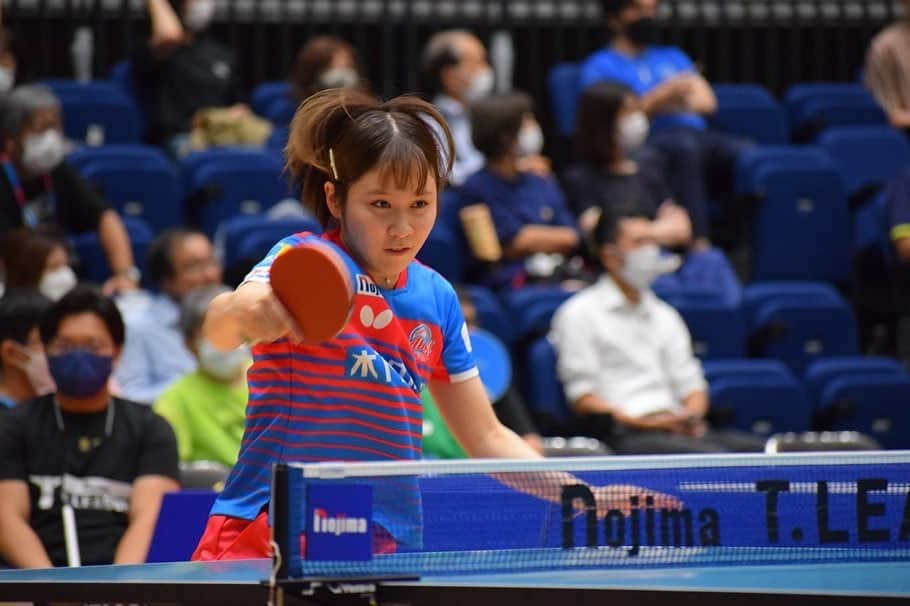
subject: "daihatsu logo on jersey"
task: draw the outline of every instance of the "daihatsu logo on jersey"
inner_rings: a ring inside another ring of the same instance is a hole
[[[368,519],[361,517],[349,517],[344,514],[332,515],[328,513],[323,509],[315,509],[313,513],[313,532],[317,534],[331,534],[336,536],[340,536],[346,534],[366,534],[368,531]]]

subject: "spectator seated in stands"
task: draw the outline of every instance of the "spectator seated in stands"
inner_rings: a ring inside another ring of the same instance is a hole
[[[892,278],[894,286],[894,302],[897,312],[896,348],[898,357],[906,364],[910,365],[910,170],[889,183],[884,194],[887,207],[888,222],[890,229],[890,236],[894,249],[896,260],[892,268]]]
[[[50,303],[46,298],[33,291],[9,291],[0,298],[0,407],[12,408],[31,399],[51,393],[55,390],[48,368],[47,360],[41,342],[39,330],[39,322]]]
[[[117,212],[107,206],[98,194],[64,158],[65,144],[62,133],[62,121],[58,100],[47,88],[40,86],[22,86],[13,90],[3,101],[3,110],[0,116],[0,129],[3,139],[2,172],[0,176],[0,236],[17,227],[40,227],[66,234],[96,231],[106,253],[113,276],[102,286],[105,293],[126,292],[136,288],[140,277],[134,262],[128,234]]]
[[[704,419],[709,407],[707,387],[701,366],[693,353],[690,334],[680,315],[671,307],[657,298],[649,288],[655,278],[668,269],[660,254],[649,215],[635,206],[616,207],[602,215],[592,234],[605,271],[597,283],[576,294],[560,307],[553,317],[550,336],[557,354],[557,369],[569,403],[578,414],[607,413],[615,418],[611,435],[600,436],[616,454],[643,454],[739,451],[763,451],[764,440],[750,435],[710,429]]]
[[[65,243],[52,235],[24,227],[12,230],[5,235],[0,243],[0,258],[3,264],[5,275],[4,287],[7,291],[23,289],[40,292],[43,296],[53,301],[57,301],[77,284],[78,279],[70,264],[69,256]]]
[[[16,80],[18,63],[14,47],[13,38],[10,31],[0,25],[0,95],[4,95],[10,91],[14,87]]]
[[[678,48],[654,45],[657,23],[655,19],[657,0],[601,0],[612,38],[610,45],[589,57],[582,68],[581,84],[583,89],[602,81],[617,81],[631,88],[641,99],[642,107],[651,120],[651,134],[649,141],[665,160],[668,180],[677,200],[688,209],[695,239],[708,239],[708,186],[718,195],[731,194],[735,160],[740,151],[749,146],[749,142],[707,129],[704,116],[716,112],[717,102],[712,88],[698,72],[689,57]]]
[[[425,456],[448,459],[469,457],[449,430],[428,389],[422,393],[422,401],[424,408],[424,428],[423,451]],[[510,384],[502,395],[492,403],[494,411],[500,422],[520,436],[538,452],[543,452],[543,441],[531,417],[524,399],[514,384]],[[471,329],[478,327],[477,309],[469,294],[464,288],[455,288],[467,327]]]
[[[534,116],[532,100],[525,94],[518,92],[490,97],[471,105],[473,138],[476,146],[487,158],[486,165],[455,191],[459,207],[480,204],[488,206],[505,259],[493,270],[487,281],[494,287],[521,287],[529,278],[545,281],[558,281],[564,277],[558,270],[577,249],[579,241],[575,218],[567,207],[562,192],[553,178],[522,171],[521,159],[539,154],[543,144],[543,134]]]
[[[563,172],[562,183],[568,204],[578,218],[582,233],[586,236],[590,234],[602,211],[609,212],[613,205],[634,202],[652,217],[655,238],[659,245],[666,248],[687,248],[691,242],[692,228],[688,213],[684,208],[674,203],[672,194],[665,180],[661,167],[652,162],[637,162],[631,158],[647,138],[649,127],[648,119],[641,107],[639,100],[629,88],[617,82],[598,82],[587,88],[580,97],[575,138],[578,161]]]
[[[202,336],[202,324],[208,305],[218,295],[231,290],[225,286],[210,286],[194,290],[183,299],[180,312],[180,325],[187,347],[198,359],[198,370],[179,378],[167,388],[154,405],[154,410],[169,421],[176,435],[181,461],[214,461],[230,467],[236,462],[245,425],[245,415],[248,393],[245,372],[253,360],[248,344],[226,353],[217,350]]]
[[[290,80],[292,93],[297,104],[301,103],[307,98],[318,91],[334,88],[358,88],[364,90],[368,88],[361,64],[354,47],[344,40],[331,35],[324,35],[311,38],[298,52]]]
[[[196,288],[221,284],[223,270],[214,255],[212,245],[208,238],[200,232],[182,228],[174,228],[159,235],[151,244],[147,253],[149,274],[159,292],[146,306],[138,306],[126,314],[127,335],[122,357],[114,376],[122,396],[137,402],[151,404],[160,397],[166,387],[180,377],[196,369],[196,359],[186,345],[184,336],[179,325],[180,305],[184,297]]]
[[[190,133],[202,118],[202,111],[215,108],[229,110],[227,115],[237,122],[250,119],[257,120],[246,105],[237,103],[240,96],[235,53],[208,34],[208,29],[215,12],[215,0],[147,0],[152,26],[151,40],[133,56],[137,79],[141,80],[148,97],[145,101],[150,114],[150,137],[176,157],[181,157],[190,151]]]
[[[483,155],[474,145],[471,134],[471,120],[468,107],[470,103],[481,100],[493,92],[495,75],[488,62],[486,50],[482,42],[468,30],[445,30],[434,35],[427,44],[421,57],[420,66],[423,88],[449,125],[455,144],[455,158],[450,180],[455,185],[461,184],[484,165]]]
[[[910,132],[910,0],[903,0],[904,10],[904,17],[884,29],[872,40],[867,53],[864,71],[865,83],[885,111],[891,124],[898,128],[904,129]]]
[[[123,343],[124,325],[114,302],[91,288],[79,286],[50,307],[40,322],[41,337],[57,391],[0,414],[0,556],[13,567],[34,568],[74,564],[68,560],[63,519],[65,509],[72,510],[82,565],[144,563],[149,547],[163,494],[179,489],[177,447],[171,427],[147,407],[111,396],[106,385]]]

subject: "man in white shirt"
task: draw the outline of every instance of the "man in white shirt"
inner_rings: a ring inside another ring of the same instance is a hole
[[[613,434],[603,437],[617,454],[685,453],[691,452],[763,451],[763,439],[739,432],[710,430],[704,420],[709,406],[707,387],[700,364],[692,351],[690,334],[680,315],[651,291],[651,283],[661,274],[673,269],[676,264],[661,255],[654,236],[652,221],[636,206],[614,208],[603,214],[592,235],[599,259],[606,271],[595,284],[578,293],[560,307],[553,319],[550,338],[557,352],[559,374],[569,403],[578,414],[611,414],[615,420]]]

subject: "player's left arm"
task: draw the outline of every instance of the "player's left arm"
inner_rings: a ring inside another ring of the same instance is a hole
[[[514,432],[501,424],[496,416],[479,376],[475,376],[466,380],[454,383],[443,381],[430,382],[430,389],[437,406],[452,434],[469,455],[474,458],[540,458],[539,454]]]
[[[129,506],[129,521],[128,526],[117,547],[114,558],[114,564],[136,564],[145,562],[157,519],[162,499],[165,493],[179,490],[179,485],[174,479],[164,476],[140,476],[134,481]]]

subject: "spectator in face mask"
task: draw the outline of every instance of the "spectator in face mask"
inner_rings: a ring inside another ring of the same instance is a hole
[[[710,429],[704,419],[708,409],[708,392],[701,365],[693,353],[690,334],[680,315],[671,307],[657,298],[649,288],[656,278],[678,266],[678,260],[661,256],[649,215],[635,205],[621,205],[603,213],[593,232],[594,246],[605,271],[598,282],[576,294],[559,308],[552,320],[550,338],[557,352],[557,368],[570,406],[580,414],[612,414],[615,423],[613,433],[602,437],[617,454],[637,454],[740,451],[763,451],[764,440],[751,435]]]
[[[69,257],[66,247],[62,241],[51,236],[26,228],[19,228],[10,232],[3,240],[0,250],[5,270],[5,289],[36,290],[52,301],[57,301],[77,284],[78,278],[69,263]]]
[[[634,91],[652,124],[649,142],[665,161],[668,181],[676,199],[689,211],[696,247],[706,249],[708,242],[708,187],[721,199],[732,195],[733,169],[738,153],[750,145],[747,141],[707,129],[705,116],[716,112],[717,102],[711,86],[698,72],[689,57],[679,48],[655,45],[659,26],[656,18],[658,0],[602,0],[603,11],[612,38],[609,46],[588,58],[582,67],[581,84],[583,89],[602,81],[620,82]]]
[[[354,88],[367,89],[366,81],[355,50],[350,44],[339,38],[327,35],[312,38],[299,50],[291,77],[292,94],[298,104],[316,92],[333,88]]]
[[[455,161],[449,180],[454,184],[459,185],[484,165],[483,155],[474,145],[471,134],[471,122],[468,108],[469,104],[490,95],[494,87],[494,73],[488,61],[485,47],[477,37],[465,30],[447,30],[435,34],[426,45],[421,58],[420,69],[424,89],[448,123],[455,143]]]
[[[586,89],[580,98],[575,139],[578,162],[563,172],[562,183],[569,206],[579,219],[581,230],[586,237],[592,230],[602,212],[609,212],[613,205],[634,202],[653,219],[654,236],[659,245],[670,248],[685,248],[691,243],[692,229],[688,212],[676,204],[659,166],[652,162],[637,162],[630,157],[642,146],[648,136],[649,122],[638,99],[627,86],[613,82],[598,82]]]
[[[107,386],[112,367],[116,364],[124,337],[124,325],[113,301],[91,288],[78,287],[51,306],[41,319],[40,332],[57,392],[20,405],[0,417],[0,556],[11,566],[26,568],[70,565],[63,528],[64,509],[72,509],[81,564],[142,564],[146,558],[163,493],[178,490],[178,465],[176,441],[169,425],[149,408],[111,396]]]
[[[22,86],[16,88],[4,99],[0,122],[3,139],[3,153],[0,158],[0,236],[17,227],[44,228],[64,234],[96,231],[106,253],[113,276],[102,286],[105,293],[126,292],[136,289],[139,277],[134,263],[129,237],[118,214],[107,206],[97,193],[64,158],[66,152],[59,106],[56,98],[47,88],[40,86]]]
[[[13,44],[10,33],[0,25],[0,95],[8,93],[14,86],[16,79],[18,63],[13,50]]]
[[[243,345],[232,351],[222,352],[214,348],[202,334],[202,323],[209,304],[216,296],[231,290],[225,286],[212,286],[195,290],[185,297],[181,306],[180,325],[188,348],[198,359],[198,369],[172,383],[154,405],[155,411],[169,421],[176,433],[181,461],[215,461],[231,467],[236,461],[245,425],[245,413],[248,393],[245,372],[253,361],[249,346]]]
[[[53,392],[55,387],[50,375],[39,332],[39,320],[50,304],[47,299],[33,291],[19,290],[7,292],[0,300],[0,407],[11,408],[21,403]]]
[[[523,92],[489,97],[471,106],[473,139],[476,146],[487,158],[486,165],[453,192],[453,199],[458,207],[485,204],[489,209],[496,234],[503,252],[503,261],[485,278],[493,288],[518,288],[530,277],[549,279],[555,266],[576,251],[579,241],[575,219],[567,207],[562,192],[554,179],[522,170],[522,159],[539,153],[543,143],[543,135],[534,114],[531,99]]]
[[[152,25],[152,35],[147,45],[140,49],[133,58],[138,77],[144,82],[148,97],[146,101],[150,114],[150,135],[154,141],[163,146],[176,157],[185,153],[194,119],[201,109],[231,107],[239,116],[249,114],[248,106],[237,104],[239,98],[235,54],[207,33],[215,11],[215,0],[146,0]]]
[[[186,345],[186,340],[180,328],[180,307],[183,300],[190,292],[200,287],[218,285],[222,283],[222,269],[214,255],[212,244],[203,233],[187,229],[175,228],[161,233],[150,245],[147,255],[149,277],[160,292],[147,305],[137,307],[126,314],[127,337],[121,362],[114,374],[122,396],[137,402],[152,404],[173,381],[197,368],[196,357]]]

